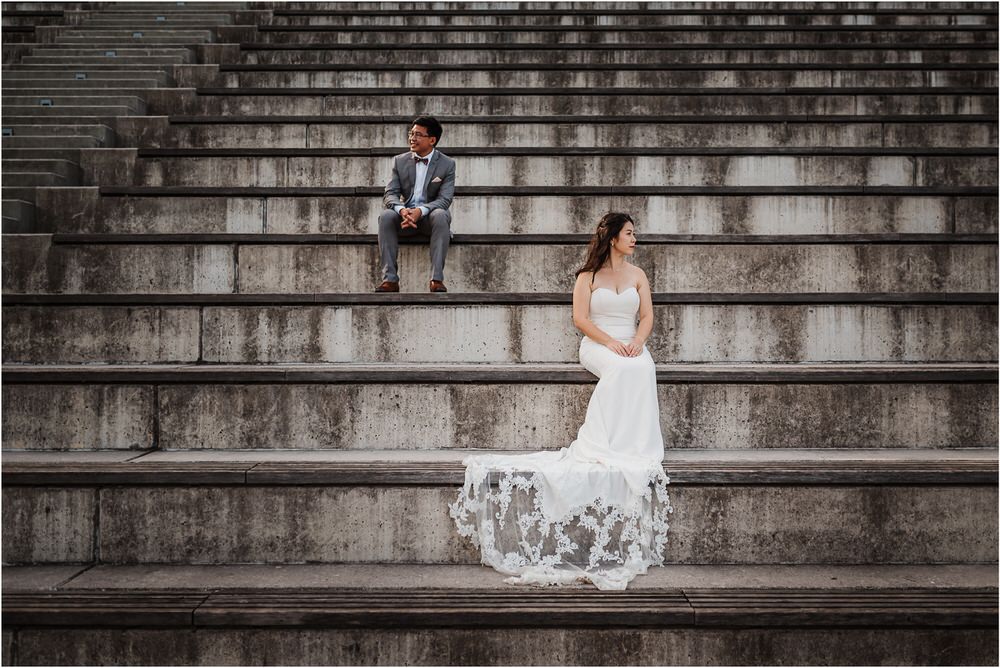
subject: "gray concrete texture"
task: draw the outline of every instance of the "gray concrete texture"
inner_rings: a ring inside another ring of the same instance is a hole
[[[205,293],[368,293],[379,277],[377,247],[372,244],[318,245],[241,245],[237,252],[232,245],[121,245],[51,246],[44,235],[12,235],[4,245],[3,289],[8,293],[194,294]],[[645,270],[653,292],[988,292],[997,290],[996,274],[978,268],[997,264],[995,245],[898,245],[894,244],[782,245],[718,245],[652,244],[638,247],[634,262]],[[447,266],[450,289],[460,292],[571,292],[574,273],[587,254],[585,245],[462,245],[451,247]],[[428,246],[408,244],[400,249],[401,290],[408,292],[426,292],[429,275]]]
[[[83,306],[50,307],[12,306],[4,308],[5,363],[147,362],[182,362],[265,363],[288,362],[576,362],[580,337],[572,325],[569,305],[391,306],[316,306],[153,307]],[[877,305],[715,305],[675,304],[654,307],[655,327],[648,345],[655,359],[686,362],[799,361],[959,361],[982,362],[996,360],[996,310],[995,306]]]
[[[3,498],[2,511],[3,522],[2,543],[4,563],[30,563],[91,562],[94,558],[97,491],[89,488],[17,487],[4,486],[2,493]]]
[[[156,445],[154,388],[150,386],[124,385],[7,385],[3,388],[2,401],[5,418],[2,427],[4,449],[49,450],[145,449]]]
[[[624,116],[689,115],[693,118],[706,115],[747,116],[817,115],[959,115],[996,114],[997,96],[985,92],[974,94],[860,94],[831,92],[822,94],[781,93],[754,95],[617,95],[579,94],[551,91],[536,95],[496,94],[492,95],[421,92],[413,94],[341,94],[257,95],[247,88],[242,94],[202,95],[196,100],[198,114],[217,116],[287,116],[412,115],[417,108],[424,113],[442,116],[536,116],[553,115]]]
[[[318,562],[436,563],[478,564],[478,550],[456,533],[446,505],[455,499],[455,486],[117,486],[98,489],[99,519],[91,512],[94,489],[4,488],[4,558],[10,563],[45,563],[90,560],[89,548],[95,534],[101,563],[295,563]],[[990,563],[997,559],[996,485],[887,485],[865,486],[751,485],[671,485],[670,492],[674,510],[666,556],[667,563],[704,564],[824,563],[829,564],[899,563]]]
[[[698,146],[708,148],[737,147],[868,147],[906,148],[915,146],[949,148],[997,146],[997,129],[994,123],[876,123],[872,122],[794,123],[777,122],[685,123],[447,123],[440,149],[447,153],[450,147],[542,148],[599,147],[605,148],[680,147]],[[344,148],[405,147],[407,127],[401,124],[341,124],[290,123],[177,124],[158,144],[165,148]],[[458,158],[461,169],[464,156]]]
[[[48,235],[27,234],[7,237],[3,249],[3,287],[9,293],[229,293],[235,291],[236,271],[233,247],[224,245],[147,245],[53,246]]]
[[[933,664],[943,656],[960,665],[994,665],[997,661],[997,631],[982,629],[776,629],[772,628],[724,629],[684,628],[642,629],[444,629],[422,630],[363,629],[30,629],[17,630],[17,665],[97,665],[103,663],[134,665],[506,665],[845,665]]]
[[[484,45],[526,44],[535,45],[574,45],[582,47],[593,44],[620,44],[624,49],[637,45],[656,46],[671,44],[697,48],[702,45],[721,44],[750,46],[784,44],[805,47],[812,45],[907,45],[916,48],[930,44],[953,44],[958,49],[963,45],[996,42],[997,31],[922,30],[906,32],[859,28],[851,31],[736,30],[728,31],[707,31],[696,28],[659,30],[655,28],[621,30],[610,24],[599,30],[575,29],[569,25],[561,30],[538,30],[528,27],[511,31],[499,31],[492,27],[485,30],[464,29],[452,26],[447,32],[410,30],[394,32],[360,30],[272,31],[261,33],[261,43],[303,45],[357,45],[414,44],[439,45],[445,36],[449,43]]]
[[[786,195],[722,196],[527,196],[513,195],[457,196],[452,207],[452,231],[458,234],[592,234],[600,217],[609,210],[628,211],[638,223],[637,234],[641,243],[643,234],[772,234],[997,233],[998,209],[996,197]],[[37,190],[37,222],[41,230],[89,233],[182,233],[375,234],[383,205],[378,196],[308,197],[98,197],[96,188],[45,188]]]
[[[456,176],[464,186],[606,187],[618,186],[994,186],[998,181],[996,157],[968,156],[794,156],[773,155],[639,156],[479,156],[462,156]],[[328,187],[385,186],[393,164],[388,157],[251,156],[219,157],[160,157],[138,158],[132,178],[121,172],[123,180],[107,181],[104,173],[91,170],[84,174],[84,185],[192,186],[199,187]]]
[[[341,385],[189,385],[160,387],[157,420],[159,447],[167,449],[382,449],[421,450],[445,448],[555,449],[569,445],[582,421],[592,389],[591,385],[379,384]],[[660,384],[658,392],[662,431],[668,448],[776,449],[817,448],[993,447],[997,439],[997,391],[990,385],[876,384],[816,385]],[[25,427],[26,434],[6,442],[6,447],[43,447],[58,443],[52,438],[40,446]],[[65,393],[69,388],[57,389],[7,386],[6,395]],[[116,420],[123,426],[151,422],[151,415],[133,417],[127,412]],[[78,414],[70,412],[52,422],[52,432],[63,426]],[[8,427],[12,431],[33,423],[30,416]]]
[[[966,71],[929,68],[925,71],[903,70],[847,70],[835,69],[770,70],[763,67],[758,70],[728,69],[721,64],[716,70],[588,70],[584,68],[577,70],[434,70],[402,67],[394,71],[360,69],[344,71],[271,71],[220,72],[218,82],[226,87],[241,88],[315,87],[320,88],[378,87],[395,88],[476,87],[561,88],[646,87],[767,88],[790,87],[825,88],[854,87],[996,87],[998,73],[990,71]]]
[[[391,47],[359,50],[344,46],[325,49],[289,49],[245,50],[242,57],[245,64],[296,64],[319,63],[342,64],[555,64],[721,64],[744,63],[795,64],[884,64],[997,63],[996,50],[980,49],[929,50],[906,46],[871,49],[853,48],[815,50],[808,47],[769,49],[765,47],[740,49],[714,49],[710,47],[681,49],[591,49],[586,47],[550,49],[540,46],[536,49],[492,49],[480,47],[448,50],[396,50]],[[26,56],[26,62],[48,62],[44,56]]]
[[[645,270],[653,292],[991,292],[997,289],[996,272],[982,270],[997,263],[995,245],[659,245],[638,246],[634,259]],[[368,292],[379,278],[377,246],[345,245],[252,245],[239,248],[239,292],[253,293]],[[456,245],[449,250],[447,273],[449,289],[460,292],[571,292],[574,271],[585,261],[585,245]],[[403,246],[400,252],[401,290],[425,293],[430,275],[428,246]]]

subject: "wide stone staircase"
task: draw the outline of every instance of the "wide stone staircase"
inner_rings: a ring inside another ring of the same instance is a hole
[[[997,664],[997,651],[997,7],[989,3],[121,3],[4,3],[3,128],[3,664]],[[556,449],[572,442],[596,380],[579,365],[570,308],[573,273],[599,217],[610,209],[633,214],[640,244],[634,259],[652,282],[656,322],[652,338],[673,513],[665,563],[620,592],[512,587],[484,566],[447,517],[469,452]],[[446,127],[440,148],[459,162],[445,294],[427,294],[428,248],[411,242],[400,250],[402,293],[378,294],[376,226],[391,156],[405,150],[407,123],[421,112],[435,115]]]

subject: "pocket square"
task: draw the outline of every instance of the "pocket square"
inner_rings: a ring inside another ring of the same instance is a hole
[[[434,177],[431,181],[431,183],[438,183],[442,182],[442,179],[439,177]]]

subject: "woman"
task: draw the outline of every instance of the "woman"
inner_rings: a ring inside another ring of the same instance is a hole
[[[672,511],[666,489],[668,480],[662,468],[663,444],[660,430],[654,361],[644,344],[652,329],[651,289],[643,271],[625,261],[633,254],[636,242],[633,220],[625,213],[609,213],[602,218],[590,243],[587,260],[577,274],[573,303],[574,324],[584,335],[580,348],[581,364],[599,378],[577,438],[568,448],[522,455],[478,455],[467,457],[465,483],[450,511],[460,533],[471,538],[481,549],[483,563],[512,576],[505,581],[517,584],[564,584],[580,580],[591,582],[601,589],[622,589],[650,565],[662,563],[668,525],[665,516]]]

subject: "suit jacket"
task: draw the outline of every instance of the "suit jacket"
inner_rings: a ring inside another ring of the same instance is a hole
[[[437,209],[448,210],[454,197],[455,185],[455,161],[436,149],[429,164],[424,185],[424,206],[430,211]],[[412,153],[408,151],[393,157],[392,176],[384,191],[384,207],[389,208],[396,204],[405,204],[412,195],[416,178],[416,168]]]

